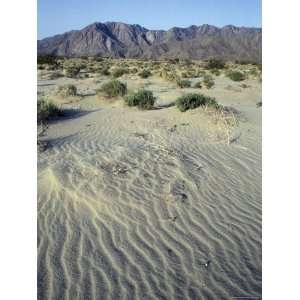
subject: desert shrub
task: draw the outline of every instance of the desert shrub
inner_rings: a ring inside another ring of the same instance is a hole
[[[244,89],[250,87],[246,84],[244,83],[240,85],[243,89],[244,87]]]
[[[51,118],[56,117],[62,115],[62,110],[57,106],[53,103],[48,101],[43,98],[41,99],[39,99],[37,103],[37,122],[39,123],[43,123],[47,121]]]
[[[179,79],[177,73],[176,75],[175,71],[166,71],[164,68],[160,74],[160,76],[166,80],[171,82],[175,82]]]
[[[109,67],[105,66],[99,70],[100,75],[107,76],[111,75],[110,74],[109,69]]]
[[[261,102],[257,102],[256,105],[257,108],[262,107],[262,102],[260,101]]]
[[[206,68],[209,69],[223,69],[225,66],[225,62],[223,62],[223,61],[219,59],[212,58],[208,60],[206,64]]]
[[[69,84],[70,85],[59,86],[57,90],[57,93],[62,96],[65,97],[72,96],[76,96],[77,94],[77,89],[75,85]]]
[[[42,56],[37,56],[37,64],[40,64],[57,65],[57,57],[50,55],[40,55]]]
[[[235,81],[241,81],[245,80],[245,74],[239,71],[235,70],[230,70],[232,71],[227,72],[227,76],[232,80]]]
[[[200,88],[201,90],[202,87],[202,83],[199,81],[194,84],[194,88]]]
[[[145,69],[143,70],[139,73],[139,76],[142,78],[147,78],[152,75],[150,71],[146,69]]]
[[[247,74],[251,75],[252,76],[257,77],[259,74],[259,72],[257,68],[255,67],[254,67],[250,69]]]
[[[108,97],[110,98],[120,96],[124,96],[127,92],[127,85],[117,80],[111,80],[110,82],[104,83],[100,89],[96,91],[98,95],[99,94],[104,94]]]
[[[210,72],[215,75],[218,76],[220,75],[220,73],[219,69],[213,68],[215,69],[211,69]]]
[[[177,98],[176,103],[177,108],[182,112],[184,112],[187,110],[196,108],[200,106],[205,106],[203,105],[212,106],[216,108],[218,108],[219,107],[217,102],[216,102],[215,98],[209,97],[202,94],[190,93]]]
[[[209,89],[213,87],[215,83],[214,82],[213,78],[209,75],[205,75],[203,78],[203,83],[207,89]]]
[[[130,73],[134,74],[138,73],[138,69],[134,67],[134,69],[133,67],[130,71]]]
[[[64,74],[66,77],[73,78],[77,77],[80,71],[80,68],[75,66],[69,66],[71,67],[66,67],[66,69],[64,69]]]
[[[143,90],[139,90],[136,92],[126,96],[124,99],[126,104],[129,106],[136,106],[140,108],[141,109],[152,109],[155,102],[155,98],[153,95],[152,91],[145,90],[141,89]]]
[[[181,88],[186,88],[191,87],[191,81],[187,80],[180,79],[176,81],[177,85]]]
[[[128,73],[128,70],[123,68],[116,68],[112,70],[111,73],[114,78],[116,78],[120,77],[125,74]]]

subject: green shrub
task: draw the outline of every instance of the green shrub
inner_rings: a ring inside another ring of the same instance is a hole
[[[143,89],[136,92],[126,96],[124,99],[126,104],[129,106],[137,106],[141,109],[152,109],[155,102],[155,98],[153,95],[152,91],[144,90]]]
[[[186,88],[191,87],[191,81],[187,80],[184,80],[180,79],[176,81],[177,85],[181,88]]]
[[[134,74],[138,73],[138,69],[134,67],[134,69],[133,67],[130,71],[130,73]]]
[[[64,97],[72,96],[76,96],[77,94],[77,89],[75,85],[69,84],[70,85],[59,86],[57,90],[57,93]]]
[[[42,56],[37,56],[37,64],[41,64],[40,65],[44,64],[53,65],[57,65],[57,57],[50,55],[40,55]]]
[[[43,123],[47,121],[51,118],[56,117],[62,115],[62,110],[57,107],[56,105],[51,102],[48,101],[43,98],[41,99],[39,99],[37,103],[37,122],[39,123]]]
[[[113,70],[112,69],[111,73],[114,78],[116,78],[120,77],[125,74],[128,73],[128,70],[123,68],[117,68]]]
[[[239,71],[233,70],[231,72],[230,70],[227,74],[227,75],[231,80],[236,81],[241,81],[245,80],[245,74]]]
[[[201,90],[202,87],[202,83],[199,81],[194,84],[194,88],[200,88]]]
[[[207,89],[209,89],[213,87],[214,85],[215,84],[213,79],[212,76],[208,75],[205,75],[203,78],[203,83]]]
[[[99,75],[108,76],[110,75],[109,68],[110,67],[105,66],[104,67],[100,69],[99,73],[101,74]]]
[[[222,60],[213,58],[212,58],[208,60],[206,66],[207,69],[221,69],[225,68],[225,64]]]
[[[215,75],[218,76],[220,75],[220,73],[219,69],[213,68],[215,69],[211,69],[210,72]]]
[[[80,69],[81,68],[73,66],[71,67],[66,67],[68,68],[64,69],[64,73],[66,77],[70,78],[74,78],[77,77],[78,73],[79,75]]]
[[[142,78],[147,78],[152,75],[150,71],[146,69],[145,69],[141,71],[138,75]]]
[[[197,107],[206,105],[211,106],[218,108],[219,106],[215,99],[204,95],[202,94],[190,93],[192,94],[187,94],[180,97],[176,99],[176,105],[181,112],[185,112],[187,110],[197,108]]]
[[[110,98],[120,96],[124,96],[127,92],[127,87],[126,83],[123,83],[117,80],[111,80],[110,82],[104,83],[100,89],[96,91],[98,95],[103,93],[108,97]]]

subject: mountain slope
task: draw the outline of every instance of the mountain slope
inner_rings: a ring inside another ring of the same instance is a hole
[[[262,33],[261,28],[255,28],[237,27],[230,25],[219,28],[211,25],[193,26],[186,28],[173,27],[167,31],[161,30],[149,30],[139,25],[133,25],[117,22],[107,22],[105,23],[94,23],[80,30],[75,30],[59,35],[43,39],[38,41],[38,54],[49,54],[63,56],[96,56],[117,57],[140,58],[176,58],[205,59],[209,57],[217,57],[225,59],[240,59],[257,61],[261,61]]]

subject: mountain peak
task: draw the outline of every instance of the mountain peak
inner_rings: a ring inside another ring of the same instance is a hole
[[[192,25],[186,28],[177,27],[173,27],[168,30],[150,30],[138,24],[129,24],[121,22],[109,21],[111,22],[95,22],[85,27],[81,30],[72,31],[44,39],[38,41],[38,54],[48,54],[66,56],[104,56],[138,58],[136,57],[157,59],[163,57],[179,57],[194,59],[205,59],[209,57],[216,57],[233,60],[240,59],[261,61],[261,29],[257,28],[237,27],[233,25],[227,25],[221,28],[208,24],[204,24],[200,26]]]

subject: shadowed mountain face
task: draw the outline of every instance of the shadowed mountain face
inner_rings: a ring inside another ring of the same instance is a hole
[[[261,61],[262,33],[261,28],[255,28],[237,27],[230,25],[219,28],[211,25],[193,26],[186,28],[173,27],[167,31],[159,30],[149,30],[139,25],[133,25],[117,22],[107,22],[105,23],[94,23],[80,30],[76,30],[43,39],[38,41],[38,54],[49,54],[61,56],[95,56],[137,58],[150,58],[154,59],[165,58],[175,58],[206,59],[210,57],[214,57],[229,60],[244,60]]]

